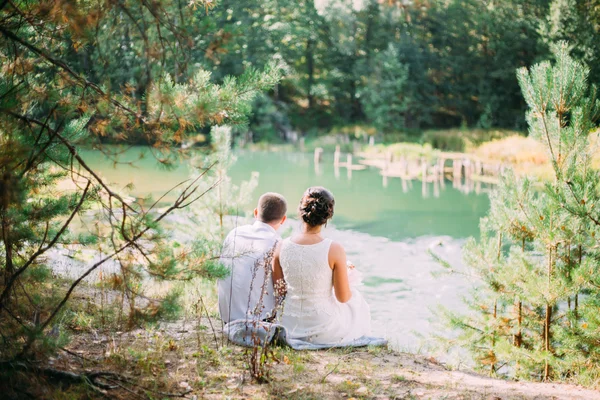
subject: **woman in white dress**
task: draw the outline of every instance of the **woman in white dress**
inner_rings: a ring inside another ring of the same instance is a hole
[[[289,337],[317,344],[340,345],[371,334],[370,308],[358,290],[349,284],[349,274],[354,272],[347,264],[345,249],[340,244],[322,236],[320,231],[333,216],[335,201],[332,193],[322,187],[310,187],[304,194],[300,203],[299,214],[302,224],[301,233],[285,240],[276,248],[273,260],[273,281],[279,296],[286,296],[280,322],[288,331]]]

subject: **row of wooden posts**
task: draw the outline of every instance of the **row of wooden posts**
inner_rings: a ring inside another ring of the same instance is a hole
[[[502,164],[498,163],[485,162],[470,155],[462,153],[441,153],[435,163],[431,163],[424,157],[417,159],[411,159],[401,156],[396,160],[390,151],[382,157],[374,158],[360,153],[358,164],[354,164],[353,155],[348,153],[342,162],[342,154],[338,145],[334,153],[334,168],[345,168],[349,170],[362,170],[370,166],[380,168],[380,174],[386,178],[400,178],[404,180],[412,180],[417,179],[427,182],[434,182],[448,178],[455,181],[474,181],[492,184],[496,183],[506,167]],[[317,166],[322,160],[323,148],[316,148],[314,152],[314,161]]]

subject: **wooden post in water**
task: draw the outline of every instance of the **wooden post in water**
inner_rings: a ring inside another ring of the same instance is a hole
[[[386,152],[384,162],[384,172],[388,171],[390,167],[390,165],[393,159],[393,154],[391,151],[387,151],[389,152]]]
[[[462,178],[462,161],[459,159],[454,159],[453,162],[453,171],[452,176],[453,174],[453,180],[456,181],[460,182]]]
[[[483,175],[483,166],[481,162],[482,161],[476,160],[475,163],[475,175],[477,175],[479,176]]]
[[[428,167],[424,157],[422,157],[421,160],[421,168],[422,172],[421,173],[422,177],[422,181],[425,182],[427,179],[427,173]]]
[[[471,161],[469,158],[465,158],[463,162],[465,174],[465,180],[467,181],[471,179],[472,168]]]
[[[340,159],[341,153],[339,144],[338,146],[337,144],[335,149],[334,156],[334,166],[336,166],[336,167],[340,165]]]
[[[437,181],[439,181],[441,188],[445,188],[445,175],[446,171],[445,170],[445,165],[447,160],[444,156],[442,158],[438,160],[438,177]]]
[[[314,156],[314,163],[316,164],[320,163],[323,151],[324,150],[320,147],[316,148],[315,147]]]
[[[352,178],[352,171],[353,173],[352,164],[352,156],[353,155],[349,154],[347,156],[347,161],[346,165],[347,171],[347,176],[350,181]]]

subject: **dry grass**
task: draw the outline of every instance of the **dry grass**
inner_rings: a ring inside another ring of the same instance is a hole
[[[546,147],[541,143],[531,138],[516,135],[505,138],[488,142],[483,144],[473,151],[475,155],[484,160],[504,163],[512,166],[517,174],[521,176],[532,176],[543,180],[553,178],[553,173]],[[592,164],[595,168],[600,168],[600,141],[598,137],[600,130],[590,133],[589,139],[590,143],[590,149],[593,155]]]
[[[520,136],[511,136],[506,138],[485,143],[476,149],[473,153],[482,158],[512,164],[521,164],[544,165],[549,163],[548,155],[546,154],[544,146],[540,143],[531,138]]]
[[[520,176],[530,176],[542,179],[550,179],[553,173],[548,156],[543,145],[531,138],[515,135],[503,139],[495,140],[485,143],[473,151],[476,156],[483,160],[502,163],[512,166],[516,174]]]

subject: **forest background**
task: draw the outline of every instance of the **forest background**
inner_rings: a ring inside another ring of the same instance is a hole
[[[567,0],[499,1],[465,0],[365,0],[358,6],[354,1],[300,2],[279,0],[256,3],[240,1],[222,2],[211,13],[207,27],[211,40],[206,42],[206,50],[196,56],[212,70],[216,81],[227,75],[239,75],[247,65],[260,68],[275,56],[289,67],[288,74],[268,93],[260,96],[253,102],[248,134],[243,137],[243,142],[280,142],[330,133],[341,133],[353,136],[377,135],[377,139],[387,143],[403,141],[427,142],[443,150],[464,150],[464,136],[477,143],[494,138],[493,130],[526,131],[525,113],[526,107],[514,70],[552,58],[549,45],[560,40],[568,40],[573,57],[591,68],[589,79],[592,83],[600,81],[600,5],[598,1]],[[434,132],[462,127],[462,131]],[[477,129],[467,134],[467,128]]]
[[[227,76],[237,76],[250,67],[261,69],[275,58],[286,66],[286,75],[268,92],[260,95],[253,101],[249,126],[233,132],[243,142],[284,142],[331,133],[350,134],[357,137],[376,134],[382,142],[423,141],[445,150],[464,150],[465,129],[476,129],[474,141],[478,143],[495,137],[489,130],[500,129],[526,132],[525,105],[514,70],[552,57],[549,44],[567,39],[573,56],[591,68],[589,82],[600,82],[600,2],[593,0],[504,0],[365,0],[361,2],[347,0],[315,1],[268,0],[259,2],[226,1],[198,3],[192,20],[194,45],[185,54],[174,49],[161,49],[146,27],[125,25],[119,16],[115,16],[107,35],[99,37],[97,44],[80,47],[74,42],[64,61],[87,72],[92,80],[109,78],[112,88],[130,86],[135,97],[141,99],[166,68],[178,82],[187,81],[190,66],[200,66],[209,71],[214,82],[220,82]],[[128,141],[147,145],[148,137],[130,135]],[[462,128],[462,132],[435,133],[430,130]],[[132,41],[148,42],[145,47],[131,46]],[[106,62],[107,56],[122,60],[117,64]],[[117,47],[117,53],[108,54],[105,49]],[[139,16],[133,8],[133,18]]]

